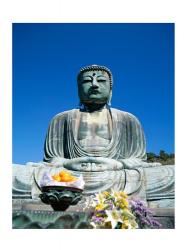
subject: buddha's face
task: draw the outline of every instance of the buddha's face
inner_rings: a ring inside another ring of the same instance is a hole
[[[94,103],[100,104],[107,103],[107,101],[110,95],[110,81],[109,76],[106,71],[94,70],[92,71],[83,72],[78,83],[79,99],[80,97],[81,102],[85,104]]]

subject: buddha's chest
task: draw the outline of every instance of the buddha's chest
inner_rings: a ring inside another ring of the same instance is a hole
[[[111,124],[111,120],[107,110],[103,110],[103,111],[91,113],[82,113],[81,116],[78,129],[78,140],[81,146],[85,148],[95,150],[93,149],[98,150],[98,146],[100,148],[106,147],[110,142],[111,138],[111,129],[112,131]]]

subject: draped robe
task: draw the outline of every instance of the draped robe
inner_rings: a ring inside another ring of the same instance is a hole
[[[82,174],[85,181],[85,194],[92,194],[112,188],[115,190],[124,190],[128,195],[135,194],[140,198],[144,198],[152,202],[157,201],[157,206],[167,206],[169,201],[173,207],[174,191],[174,165],[162,166],[155,166],[151,163],[146,163],[146,149],[144,133],[140,124],[136,117],[129,113],[112,108],[109,110],[112,122],[112,136],[109,145],[105,148],[96,152],[88,152],[81,147],[77,138],[80,119],[81,119],[81,111],[75,109],[61,113],[55,116],[50,123],[45,142],[44,151],[44,163],[30,163],[26,166],[14,166],[13,189],[13,194],[16,197],[27,195],[32,191],[32,197],[38,197],[39,190],[33,184],[33,172],[38,184],[40,184],[40,180],[44,172],[48,171],[52,174],[60,173],[58,172],[63,169],[63,164],[59,167],[54,167],[48,166],[47,162],[51,162],[54,158],[66,158],[70,159],[87,156],[104,157],[109,159],[115,159],[124,163],[123,169],[117,169],[113,168],[108,163],[108,169],[101,168],[96,170],[82,169],[78,171],[71,170],[75,176]],[[127,165],[130,169],[127,170]]]
[[[92,152],[88,152],[83,149],[80,145],[77,139],[78,131],[78,124],[80,119],[81,113],[78,109],[74,109],[69,111],[63,112],[55,116],[51,122],[49,126],[48,132],[46,137],[44,149],[44,162],[51,162],[55,158],[66,158],[71,159],[79,157],[87,156],[98,157],[103,157],[110,158],[118,160],[123,159],[136,162],[137,160],[144,161],[146,160],[146,150],[144,133],[140,124],[136,117],[129,113],[118,110],[111,108],[110,112],[112,119],[112,137],[110,142],[108,146],[102,150]]]
[[[103,157],[109,159],[114,159],[123,162],[123,167],[119,169],[108,164],[107,168],[97,167],[94,169],[69,169],[75,174],[77,174],[77,170],[82,174],[86,183],[85,186],[85,193],[91,194],[94,193],[112,188],[116,190],[125,190],[129,194],[138,190],[142,182],[142,173],[140,169],[139,171],[131,170],[130,176],[124,169],[126,164],[132,167],[141,167],[146,158],[145,141],[144,133],[140,124],[136,117],[129,113],[111,108],[109,112],[111,116],[112,124],[112,136],[108,146],[98,151],[88,152],[79,144],[78,137],[78,130],[81,117],[81,110],[75,109],[60,113],[53,118],[49,126],[48,132],[46,137],[44,151],[44,162],[51,162],[55,159],[61,159],[63,163],[63,158],[70,159],[87,156],[92,157]]]

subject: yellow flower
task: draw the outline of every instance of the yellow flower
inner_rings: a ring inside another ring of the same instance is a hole
[[[103,194],[105,197],[106,198],[107,198],[111,195],[110,194],[108,191],[104,191]]]
[[[120,196],[119,195],[119,192],[113,191],[113,195],[116,197]]]
[[[112,215],[113,219],[117,220],[120,219],[119,213],[115,210],[112,210]]]
[[[128,196],[125,192],[121,191],[120,190],[119,195],[123,198],[127,198]]]
[[[122,226],[121,228],[124,229],[137,229],[138,227],[138,225],[135,220],[129,220],[127,219],[123,221]]]
[[[118,199],[120,198],[116,199],[116,201],[115,205],[120,208],[122,209],[127,208],[128,208],[128,206],[129,204],[127,200],[123,198]]]
[[[106,206],[102,203],[100,203],[96,205],[95,210],[99,211],[97,210],[103,210],[105,207]]]
[[[128,229],[129,227],[129,221],[128,220],[124,220],[122,224],[122,227],[120,228],[124,229]]]

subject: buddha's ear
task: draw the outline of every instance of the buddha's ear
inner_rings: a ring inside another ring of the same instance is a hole
[[[111,106],[112,92],[112,91],[111,89],[108,100],[107,101],[107,105],[110,106]]]

